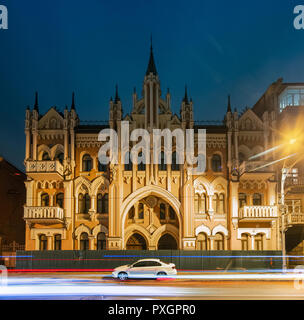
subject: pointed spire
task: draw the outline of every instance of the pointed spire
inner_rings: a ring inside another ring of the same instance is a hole
[[[150,73],[154,73],[152,74],[157,75],[157,72],[155,63],[153,53],[152,40],[152,36],[151,34],[151,39],[150,52],[150,56],[148,66],[146,73],[146,75],[149,75]]]
[[[120,99],[118,93],[118,86],[116,83],[115,90],[115,101],[113,102],[118,103],[116,102],[120,101]]]
[[[71,111],[72,109],[75,110],[75,94],[73,91],[72,96]]]
[[[188,103],[188,98],[187,89],[187,85],[185,85],[185,95],[183,101],[183,102]]]
[[[228,96],[228,101],[227,112],[231,112],[232,111],[231,108],[230,93]]]
[[[39,112],[38,99],[38,93],[36,90],[35,94],[35,98],[34,111],[35,109],[38,113]]]

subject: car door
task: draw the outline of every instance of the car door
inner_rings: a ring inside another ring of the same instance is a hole
[[[134,264],[132,266],[129,270],[128,273],[129,273],[129,277],[135,278],[139,278],[144,276],[145,269],[146,263],[145,261],[140,261],[142,262],[137,262]]]
[[[145,266],[143,274],[147,277],[152,277],[156,275],[158,271],[158,269],[160,265],[157,261],[146,261],[146,266]]]

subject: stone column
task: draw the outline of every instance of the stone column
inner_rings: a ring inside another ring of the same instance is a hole
[[[251,245],[250,250],[254,250],[254,235],[250,235],[251,237]]]
[[[51,235],[47,235],[47,250],[53,250],[53,237]]]
[[[214,250],[214,242],[215,236],[209,236],[210,246],[210,250]]]
[[[94,243],[95,237],[93,236],[89,236],[89,250],[95,250],[94,245],[96,244]]]

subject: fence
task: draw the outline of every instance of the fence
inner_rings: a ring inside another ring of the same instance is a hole
[[[17,251],[16,266],[17,269],[36,269],[79,270],[100,269],[98,270],[110,271],[115,267],[132,263],[140,259],[147,258],[158,258],[167,263],[174,263],[179,270],[237,270],[244,269],[248,270],[267,269],[277,269],[282,268],[282,251],[195,251],[173,250],[164,250],[152,251],[124,250],[76,251],[70,250],[68,251]]]
[[[14,241],[11,244],[7,245],[2,245],[0,248],[0,265],[4,265],[9,268],[14,268],[16,265],[16,251],[19,250],[23,250],[25,249],[25,245],[23,245],[19,244]]]

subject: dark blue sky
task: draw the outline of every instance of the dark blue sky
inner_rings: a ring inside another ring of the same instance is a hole
[[[239,110],[254,104],[272,82],[283,76],[285,82],[304,82],[304,30],[298,31],[293,28],[293,8],[300,2],[288,0],[247,1],[243,0],[193,1],[163,0],[155,1],[139,0],[135,1],[75,0],[71,1],[47,0],[0,0],[0,4],[6,5],[9,13],[8,30],[0,30],[0,154],[23,170],[24,154],[24,116],[26,106],[34,104],[34,91],[39,91],[40,112],[46,112],[50,107],[55,105],[62,110],[71,103],[71,93],[75,90],[77,110],[81,120],[107,120],[109,97],[114,94],[116,82],[119,87],[119,92],[125,113],[130,113],[133,87],[141,94],[142,84],[149,57],[150,34],[153,34],[154,54],[164,97],[167,87],[171,90],[173,111],[178,113],[186,82],[193,100],[196,120],[222,120],[226,110],[227,94],[231,94],[232,105]]]

